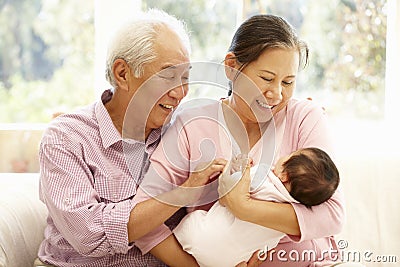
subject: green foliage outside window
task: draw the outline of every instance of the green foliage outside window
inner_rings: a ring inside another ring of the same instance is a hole
[[[0,0],[0,122],[48,122],[52,113],[71,109],[94,101],[94,2],[75,0],[26,0],[12,1]],[[352,114],[358,117],[379,118],[383,117],[386,37],[386,0],[369,1],[365,0],[278,0],[243,0],[243,16],[249,16],[253,14],[267,12],[285,16],[297,29],[302,38],[309,43],[311,51],[310,65],[299,74],[298,92],[313,97],[320,97],[332,114]],[[142,0],[143,8],[158,7],[185,20],[191,33],[193,60],[222,62],[236,26],[239,0],[214,1],[206,0]]]
[[[0,122],[48,122],[55,112],[66,111],[88,103],[94,99],[93,81],[94,41],[94,6],[92,1],[66,0],[28,0],[10,1],[0,0],[0,53]]]

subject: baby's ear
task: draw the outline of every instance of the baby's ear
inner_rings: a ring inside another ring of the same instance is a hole
[[[279,176],[279,180],[280,179],[282,183],[289,182],[289,178],[286,172],[282,172]]]

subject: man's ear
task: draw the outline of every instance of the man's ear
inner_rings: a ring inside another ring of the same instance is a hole
[[[128,82],[130,71],[130,69],[128,65],[125,60],[121,59],[117,59],[113,64],[113,68],[112,69],[115,79],[117,86],[120,89],[128,91],[129,87],[128,86]]]
[[[234,80],[236,76],[238,68],[239,70],[239,65],[236,58],[235,54],[232,52],[230,52],[226,54],[224,62],[225,66],[225,72],[227,77],[230,81],[234,81]]]

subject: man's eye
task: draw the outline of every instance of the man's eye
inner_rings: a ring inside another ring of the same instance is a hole
[[[175,73],[176,75],[175,71],[174,71],[170,69],[167,69],[160,71],[157,75],[162,78],[165,79],[174,79],[176,77]]]
[[[164,79],[166,79],[170,80],[175,78],[175,75],[171,74],[158,74],[158,76]]]

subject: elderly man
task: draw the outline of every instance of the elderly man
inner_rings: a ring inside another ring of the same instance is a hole
[[[161,243],[150,252],[155,255],[147,254],[143,255],[135,245],[133,238],[135,230],[129,222],[141,214],[130,215],[133,206],[132,199],[149,165],[149,157],[159,142],[163,125],[167,125],[171,114],[186,94],[188,89],[187,81],[189,70],[189,39],[182,22],[161,11],[151,10],[122,28],[115,36],[109,47],[106,76],[114,90],[106,90],[99,101],[74,113],[61,115],[52,121],[43,136],[40,146],[40,195],[49,212],[44,240],[41,244],[35,266],[166,266],[186,266],[197,265],[194,259],[180,249],[176,250]],[[191,179],[198,179],[198,176],[208,176],[215,171],[222,170],[223,164],[214,163],[208,168],[193,175]],[[178,263],[175,259],[182,259]]]

